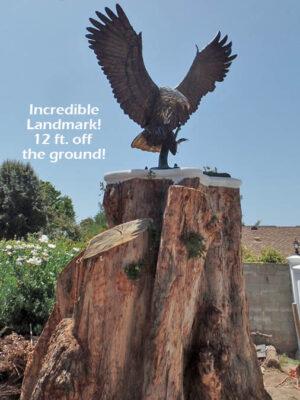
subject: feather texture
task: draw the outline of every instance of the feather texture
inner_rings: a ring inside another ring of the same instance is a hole
[[[90,33],[87,36],[89,40],[90,46],[94,51],[98,60],[112,87],[115,97],[126,114],[142,127],[148,124],[155,101],[159,94],[159,90],[148,74],[144,65],[142,54],[142,38],[134,31],[121,7],[117,4],[116,8],[117,14],[116,14],[108,8],[105,9],[108,17],[99,12],[95,12],[101,22],[90,18],[90,20],[94,27],[87,28]]]
[[[225,44],[227,40],[227,35],[220,41],[221,34],[219,31],[216,36],[203,50],[199,52],[197,47],[197,53],[191,66],[186,76],[180,84],[175,88],[185,95],[189,102],[190,106],[190,114],[196,111],[200,102],[202,97],[215,89],[215,83],[223,81],[231,64],[232,60],[236,58],[236,55],[231,56],[231,42],[226,45]]]

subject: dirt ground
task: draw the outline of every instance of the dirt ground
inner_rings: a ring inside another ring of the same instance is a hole
[[[283,369],[283,372],[275,369],[266,369],[264,372],[264,384],[266,389],[271,396],[273,400],[300,400],[300,391],[295,388],[297,382],[295,378],[290,377],[282,384],[277,387],[276,386],[288,376],[289,369],[295,367],[295,365],[290,365],[286,364]]]

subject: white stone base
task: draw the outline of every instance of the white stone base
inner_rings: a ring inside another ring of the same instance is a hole
[[[104,180],[109,184],[121,182],[132,179],[136,178],[143,179],[171,179],[176,184],[185,178],[193,178],[197,177],[200,179],[200,183],[206,186],[212,186],[234,188],[239,188],[243,182],[241,180],[233,178],[217,177],[212,177],[202,173],[204,172],[198,168],[185,167],[187,168],[161,169],[149,170],[141,169],[137,169],[111,172],[104,175]]]

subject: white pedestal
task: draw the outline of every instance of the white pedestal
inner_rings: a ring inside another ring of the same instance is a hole
[[[200,179],[200,183],[206,186],[213,186],[233,188],[238,188],[242,185],[242,181],[238,179],[225,177],[217,177],[209,176],[203,173],[202,169],[196,168],[187,167],[185,168],[163,169],[148,170],[142,169],[138,169],[119,171],[111,172],[104,175],[104,180],[109,184],[116,183],[136,178],[143,179],[171,179],[175,184],[179,182],[185,178],[193,178],[197,177]]]
[[[291,277],[293,296],[293,302],[297,304],[298,312],[299,314],[300,306],[300,256],[298,255],[294,255],[287,258],[289,264]],[[298,346],[298,350],[296,354],[296,358],[300,360],[300,342],[298,337],[297,336]]]

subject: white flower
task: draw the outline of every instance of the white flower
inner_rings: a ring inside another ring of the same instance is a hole
[[[57,246],[54,244],[49,243],[48,246],[50,248],[54,248]]]
[[[40,265],[42,261],[42,260],[34,256],[34,257],[31,258],[27,260],[27,263],[35,265]]]
[[[9,251],[9,252],[6,253],[9,255],[11,255],[13,253]]]
[[[41,249],[41,246],[37,245],[34,247],[39,250]]]
[[[75,251],[79,251],[81,249],[74,247],[73,250]]]
[[[39,241],[44,243],[48,243],[49,239],[47,235],[42,235],[40,239],[39,240]]]
[[[16,261],[19,262],[24,260],[25,258],[26,257],[19,256]]]
[[[36,256],[38,254],[36,250],[32,250],[31,253],[32,255]]]
[[[12,249],[12,246],[11,245],[7,245],[6,248],[7,249]]]
[[[49,259],[49,257],[45,256],[43,256],[43,260],[46,261],[50,260]]]
[[[25,246],[28,248],[32,248],[36,247],[32,244],[29,244]]]

